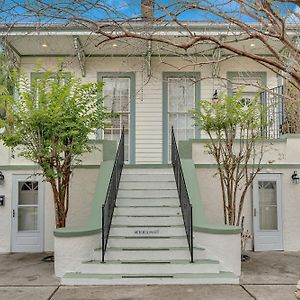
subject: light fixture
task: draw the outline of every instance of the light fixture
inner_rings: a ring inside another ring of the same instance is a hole
[[[216,89],[213,94],[212,99],[213,100],[218,100],[218,90]]]
[[[111,46],[115,47],[119,46],[115,43]]]
[[[0,170],[0,185],[3,185],[5,177],[4,176]]]
[[[48,46],[45,42],[44,44],[43,42],[42,47],[47,48]]]
[[[255,47],[255,45],[256,44],[252,43],[251,42],[250,47]]]
[[[291,177],[292,178],[292,182],[295,184],[299,184],[300,180],[299,175],[298,177],[297,171],[294,171]]]

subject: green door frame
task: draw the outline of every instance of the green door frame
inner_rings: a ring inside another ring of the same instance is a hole
[[[135,153],[136,155],[136,136],[135,132],[136,128],[136,107],[135,109],[136,103],[136,77],[134,72],[98,72],[97,75],[97,81],[103,81],[104,76],[105,77],[116,78],[129,78],[130,80],[130,119],[129,134],[130,138],[129,145],[130,150],[129,155],[129,163],[131,164],[135,164],[136,160]]]
[[[169,145],[168,144],[169,133],[168,126],[169,128],[168,119],[168,78],[182,78],[180,77],[192,78],[196,80],[195,87],[195,108],[199,107],[200,95],[200,82],[201,76],[200,72],[163,72],[163,81],[162,85],[163,93],[163,109],[162,118],[163,118],[162,122],[163,126],[162,135],[163,142],[162,146],[162,161],[165,165],[169,162],[168,153],[168,149]],[[195,138],[198,139],[200,138],[200,129],[197,125],[195,128]]]

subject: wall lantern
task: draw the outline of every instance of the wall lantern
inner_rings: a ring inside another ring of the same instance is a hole
[[[218,100],[218,90],[216,89],[213,94],[212,99],[213,100]]]
[[[0,185],[3,185],[5,177],[4,176],[0,170]]]
[[[300,180],[299,175],[298,177],[297,171],[294,171],[291,177],[294,184],[299,184]]]

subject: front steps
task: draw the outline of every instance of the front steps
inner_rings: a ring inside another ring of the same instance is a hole
[[[172,168],[125,168],[122,173],[117,200],[117,206],[114,212],[107,249],[105,256],[105,263],[101,263],[101,249],[94,249],[92,261],[82,262],[77,272],[66,273],[62,280],[62,284],[71,285],[154,284],[231,284],[238,283],[238,277],[232,273],[220,271],[220,261],[209,259],[204,248],[194,247],[194,263],[190,263],[190,255],[175,182]]]

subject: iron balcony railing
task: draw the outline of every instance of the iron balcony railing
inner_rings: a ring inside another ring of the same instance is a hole
[[[107,246],[112,219],[114,211],[121,175],[124,164],[124,127],[123,127],[120,140],[117,151],[113,168],[108,188],[105,202],[102,206],[102,262],[106,261],[105,260],[105,254]]]
[[[189,247],[190,254],[190,258],[191,264],[194,260],[193,255],[193,218],[192,205],[191,205],[183,173],[178,149],[176,141],[173,126],[171,132],[171,137],[172,143],[171,150],[172,164],[174,172],[177,187],[180,203],[181,210],[182,212],[185,229]]]
[[[280,137],[284,132],[283,126],[285,122],[284,105],[283,86],[277,86],[277,87],[264,91],[260,95],[260,100],[266,114],[266,119],[267,125],[262,128],[262,134],[265,138],[270,139],[276,139]]]

